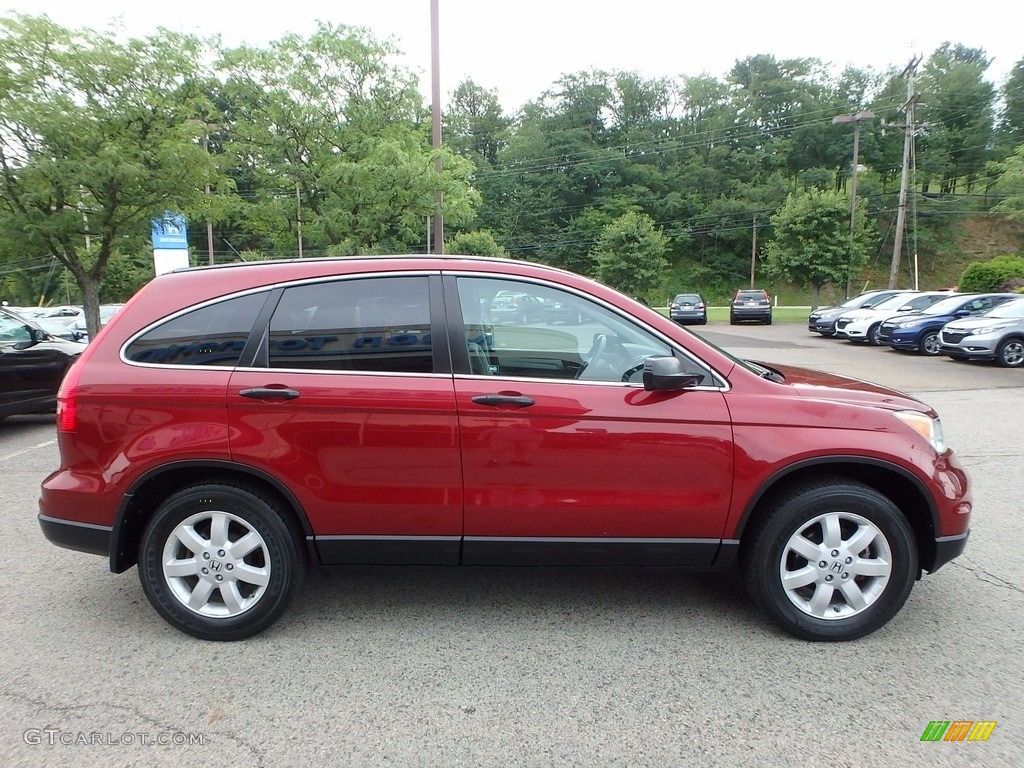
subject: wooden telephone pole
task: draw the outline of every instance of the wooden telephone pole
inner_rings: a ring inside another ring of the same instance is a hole
[[[907,100],[903,107],[906,117],[904,130],[905,134],[904,150],[895,239],[888,286],[891,290],[897,286],[902,243],[905,229],[908,185],[909,165],[911,151],[915,128],[914,107],[917,98],[914,92],[914,78],[917,67],[921,60],[921,56],[917,56],[910,61],[902,74],[908,81],[908,91]]]

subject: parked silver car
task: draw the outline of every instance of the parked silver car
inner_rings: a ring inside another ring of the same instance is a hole
[[[951,321],[941,328],[939,338],[942,353],[956,360],[978,359],[995,361],[998,366],[1011,368],[1024,366],[1024,296],[1004,303],[980,317],[963,318]]]

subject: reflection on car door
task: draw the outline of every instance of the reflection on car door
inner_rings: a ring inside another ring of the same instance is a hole
[[[730,421],[722,392],[712,386],[671,393],[646,391],[633,380],[621,382],[631,359],[606,367],[615,373],[595,379],[586,379],[587,354],[596,336],[613,334],[621,339],[627,322],[595,304],[580,308],[590,320],[579,329],[513,329],[514,337],[503,348],[500,328],[495,328],[486,372],[478,365],[456,363],[455,389],[458,408],[466,507],[463,558],[464,564],[710,564],[718,550],[730,499],[733,460]],[[486,337],[471,316],[490,292],[514,289],[514,280],[458,278],[458,300],[465,316],[464,337],[452,332],[453,356],[461,347],[479,345]],[[644,329],[628,329],[634,352],[644,349]],[[671,353],[664,341],[649,335],[650,353]],[[585,300],[569,293],[556,299],[571,304]]]

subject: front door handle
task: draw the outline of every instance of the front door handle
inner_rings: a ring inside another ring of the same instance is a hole
[[[472,402],[482,405],[491,406],[499,406],[526,407],[531,406],[535,403],[534,399],[528,396],[518,395],[491,394],[472,397]]]
[[[263,400],[268,399],[284,399],[291,400],[299,397],[300,393],[296,390],[289,388],[261,387],[241,389],[239,394],[244,397]]]

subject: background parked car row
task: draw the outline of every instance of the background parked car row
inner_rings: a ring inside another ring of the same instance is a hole
[[[1024,295],[1011,293],[962,293],[947,291],[926,292],[916,291],[875,291],[857,296],[839,306],[818,309],[808,315],[808,330],[828,338],[839,338],[929,356],[945,356],[958,361],[978,360],[993,361],[999,366],[1012,368],[1024,366]]]

